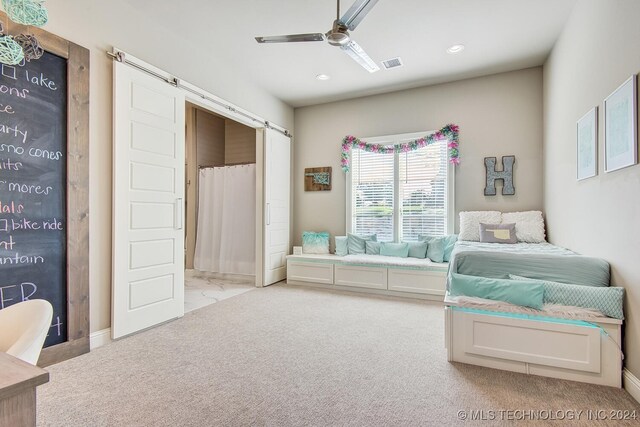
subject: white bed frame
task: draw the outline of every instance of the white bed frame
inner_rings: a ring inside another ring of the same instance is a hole
[[[509,317],[460,310],[457,302],[445,296],[445,343],[448,361],[459,362],[510,371],[616,387],[621,387],[622,375],[621,335],[622,321],[617,319],[603,318],[581,318],[575,320],[584,320],[600,327],[598,328],[579,325]],[[609,336],[602,332],[601,327]]]

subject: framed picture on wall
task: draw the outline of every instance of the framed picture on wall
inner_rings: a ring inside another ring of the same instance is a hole
[[[598,110],[596,106],[577,121],[577,179],[581,180],[592,177],[597,175],[597,148],[598,128],[597,124]]]
[[[611,172],[637,163],[637,76],[633,75],[604,100],[605,132],[605,172]]]

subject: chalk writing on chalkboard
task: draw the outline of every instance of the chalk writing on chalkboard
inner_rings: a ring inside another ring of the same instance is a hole
[[[66,245],[67,133],[67,60],[47,52],[38,60],[13,66],[1,65],[0,76],[0,309],[26,300],[39,298],[48,300],[54,307],[53,321],[44,347],[67,341],[67,249]]]

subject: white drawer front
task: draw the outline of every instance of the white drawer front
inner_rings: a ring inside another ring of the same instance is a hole
[[[379,289],[387,289],[387,269],[385,268],[364,267],[344,265],[335,265],[335,284],[337,285]]]
[[[309,262],[293,261],[289,260],[287,263],[287,280],[298,281],[311,282],[325,284],[333,284],[334,269],[334,265],[330,263],[319,263]]]
[[[599,373],[601,368],[600,360],[601,350],[600,330],[596,328],[546,322],[538,322],[526,320],[464,313],[464,351],[468,353],[536,364],[590,372]]]
[[[442,272],[411,270],[389,269],[388,274],[388,289],[394,291],[420,293],[425,294],[444,295],[446,284],[446,273]]]

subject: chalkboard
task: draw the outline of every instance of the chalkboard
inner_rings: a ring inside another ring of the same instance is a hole
[[[45,343],[45,348],[68,340],[67,328],[68,308],[67,281],[67,60],[46,51],[42,58],[15,66],[2,65],[0,80],[0,309],[28,299],[47,299],[53,306],[54,312],[52,325]]]

